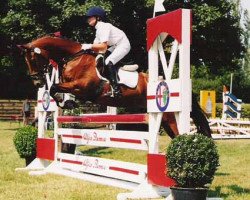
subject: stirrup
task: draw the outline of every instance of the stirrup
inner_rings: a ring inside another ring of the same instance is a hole
[[[108,96],[109,97],[113,97],[113,95],[112,91],[109,91],[103,94],[106,98]]]
[[[112,93],[113,97],[121,97],[122,95],[122,93],[120,89],[118,88],[116,91],[113,87],[112,89]]]

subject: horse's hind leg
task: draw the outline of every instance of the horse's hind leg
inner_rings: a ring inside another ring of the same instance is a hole
[[[162,122],[162,126],[166,132],[170,137],[171,138],[173,139],[174,138],[178,135],[179,135],[179,133],[178,129],[177,124],[174,113],[172,112],[165,112],[167,113],[163,113]]]
[[[197,101],[193,93],[192,98],[192,113],[191,111],[190,116],[193,120],[193,121],[197,128],[197,132],[202,134],[208,137],[212,137],[211,134],[211,130],[207,119],[205,115]],[[162,125],[165,130],[170,137],[173,138],[180,134],[179,133],[178,129],[177,124],[174,113],[164,113],[163,116],[162,121]]]
[[[206,136],[211,138],[212,136],[212,132],[210,128],[209,123],[206,116],[205,115],[204,111],[201,108],[197,100],[195,95],[193,93],[192,95],[192,113],[191,111],[190,116],[193,120],[193,121],[197,128],[197,132],[202,134]]]

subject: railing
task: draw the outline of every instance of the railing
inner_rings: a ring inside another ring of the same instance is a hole
[[[228,117],[232,119],[240,119],[241,117],[241,108],[242,100],[238,98],[228,91],[224,91],[223,94],[223,110],[222,119],[227,119]]]
[[[5,120],[18,121],[22,120],[22,110],[23,100],[0,100],[0,120]],[[31,100],[31,117],[34,117],[34,109],[36,105],[36,100]]]

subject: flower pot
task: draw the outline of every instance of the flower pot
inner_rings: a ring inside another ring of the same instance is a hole
[[[173,199],[174,200],[206,200],[207,193],[208,189],[206,188],[186,188],[170,187]]]
[[[36,158],[36,154],[26,157],[25,158],[26,166],[27,166]]]

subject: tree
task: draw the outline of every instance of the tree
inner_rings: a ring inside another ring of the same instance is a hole
[[[31,40],[47,33],[55,32],[63,28],[67,29],[69,27],[63,27],[65,23],[75,16],[80,16],[84,14],[85,10],[85,6],[79,4],[77,1],[71,0],[61,1],[63,0],[49,0],[45,1],[33,0],[21,0],[17,1],[13,0],[4,0],[1,5],[0,36],[3,37],[0,48],[0,80],[4,82],[6,86],[2,91],[0,95],[3,98],[15,98],[36,97],[36,93],[29,78],[26,74],[26,68],[23,57],[17,49],[16,45],[25,43],[31,41]]]
[[[207,66],[212,74],[222,74],[226,71],[232,71],[238,69],[243,55],[244,49],[241,39],[242,30],[239,23],[240,21],[240,16],[237,10],[237,6],[233,1],[207,0],[197,0],[193,1],[191,0],[187,3],[181,0],[175,0],[166,2],[168,10],[172,10],[176,9],[180,7],[191,8],[193,15],[193,26],[192,41],[191,58],[192,64],[198,67]]]
[[[234,89],[235,94],[242,98],[244,102],[250,102],[249,95],[244,95],[247,88],[249,88],[249,81],[247,81],[245,73],[242,69],[242,63],[244,55],[246,51],[246,46],[243,42],[242,37],[244,32],[240,24],[240,19],[239,2],[232,0],[223,1],[217,0],[191,0],[185,2],[181,0],[173,0],[171,1],[165,2],[168,11],[174,10],[180,7],[191,8],[193,15],[192,37],[191,54],[191,64],[194,65],[192,69],[193,81],[193,90],[197,93],[202,89],[211,89],[217,91],[218,100],[221,100],[221,92],[223,84],[229,85],[230,81],[230,74],[234,73]]]
[[[244,58],[244,69],[248,74],[250,77],[250,21],[249,14],[247,10],[245,10],[244,13],[244,26],[245,30],[244,35],[244,43],[246,47],[247,51]]]
[[[14,49],[16,44],[20,44],[28,42],[35,38],[45,34],[61,30],[65,36],[80,42],[92,42],[94,37],[93,32],[86,24],[83,16],[88,8],[95,5],[100,5],[107,11],[109,20],[127,33],[132,45],[131,57],[139,64],[141,70],[147,71],[146,32],[146,19],[153,17],[153,10],[154,0],[139,0],[135,1],[127,0],[118,1],[114,0],[48,0],[44,1],[36,0],[3,0],[1,3],[0,35],[5,42],[1,43],[0,66],[0,74],[5,73],[3,69],[9,69],[13,67],[23,75],[25,72],[24,61]],[[191,8],[193,15],[193,36],[191,54],[191,62],[197,68],[207,68],[209,73],[216,75],[222,75],[226,72],[232,72],[238,70],[241,66],[241,61],[243,57],[245,49],[241,39],[242,30],[239,25],[240,17],[236,8],[237,4],[230,0],[225,1],[215,0],[192,0],[188,1],[181,0],[163,1],[167,12],[180,8]]]
[[[0,56],[5,54],[6,48],[6,47],[8,43],[6,40],[6,35],[2,29],[3,25],[2,27],[1,19],[0,22],[0,26],[1,24],[0,28],[1,26],[0,33],[1,42],[0,45]],[[0,19],[4,18],[4,17],[8,11],[8,2],[7,0],[3,0],[1,3],[0,12]]]

